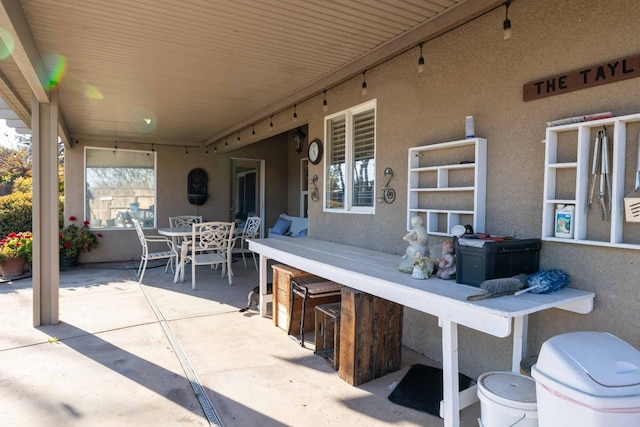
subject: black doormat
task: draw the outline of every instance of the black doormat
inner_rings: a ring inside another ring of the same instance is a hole
[[[398,385],[388,397],[391,402],[423,412],[428,413],[432,415],[439,416],[439,410],[440,402],[443,398],[443,373],[442,369],[432,367],[420,364],[415,364],[409,370]],[[459,374],[459,389],[463,390],[469,387],[472,379],[463,374]]]

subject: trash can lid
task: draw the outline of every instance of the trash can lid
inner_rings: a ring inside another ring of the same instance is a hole
[[[480,376],[478,380],[478,387],[485,390],[491,394],[507,400],[528,403],[536,403],[536,383],[532,378],[510,372],[489,372]]]
[[[616,396],[640,394],[640,352],[628,343],[611,334],[602,332],[575,332],[555,336],[543,343],[535,368],[548,377],[567,386],[596,395]]]

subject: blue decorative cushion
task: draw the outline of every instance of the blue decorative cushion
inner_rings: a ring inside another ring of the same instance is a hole
[[[277,221],[270,231],[275,234],[277,234],[284,235],[289,229],[292,223],[292,221],[291,220],[287,220],[280,217],[279,217]]]
[[[307,229],[303,229],[296,233],[297,234],[290,236],[293,237],[306,237],[307,235]]]

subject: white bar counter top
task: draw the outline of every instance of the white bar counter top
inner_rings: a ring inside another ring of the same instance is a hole
[[[569,288],[565,288],[549,294],[533,294],[527,293],[517,296],[505,296],[476,301],[466,301],[467,296],[482,293],[479,288],[433,277],[425,280],[418,280],[397,270],[402,256],[317,239],[305,238],[278,237],[265,239],[254,239],[249,241],[249,249],[260,254],[261,313],[271,296],[267,294],[267,260],[272,259],[321,277],[438,317],[443,337],[444,405],[440,410],[447,426],[459,426],[459,410],[476,400],[474,391],[464,391],[464,402],[460,401],[457,379],[458,366],[457,351],[457,324],[462,325],[498,337],[507,337],[513,332],[512,372],[519,372],[519,365],[526,350],[527,318],[529,314],[553,308],[557,308],[583,314],[592,312],[595,293]]]

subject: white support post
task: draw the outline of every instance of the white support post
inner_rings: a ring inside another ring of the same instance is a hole
[[[58,104],[57,89],[51,89],[51,102],[47,104],[38,102],[35,96],[32,97],[32,127],[33,137],[32,141],[33,157],[33,195],[32,224],[34,237],[33,250],[32,276],[33,296],[33,326],[57,324],[59,320],[59,291],[60,279],[59,275],[58,204]]]
[[[458,333],[457,324],[447,319],[440,318],[439,322],[442,329],[443,363],[443,395],[444,407],[440,414],[444,419],[444,427],[459,427],[460,421],[459,383],[458,376]]]
[[[259,274],[259,289],[260,305],[259,310],[261,317],[267,317],[266,303],[272,302],[272,295],[268,295],[267,282],[267,262],[269,258],[261,254],[259,258],[260,259]]]
[[[527,352],[527,341],[528,319],[528,315],[515,317],[513,320],[513,341],[512,364],[512,373],[520,373],[520,364]]]

